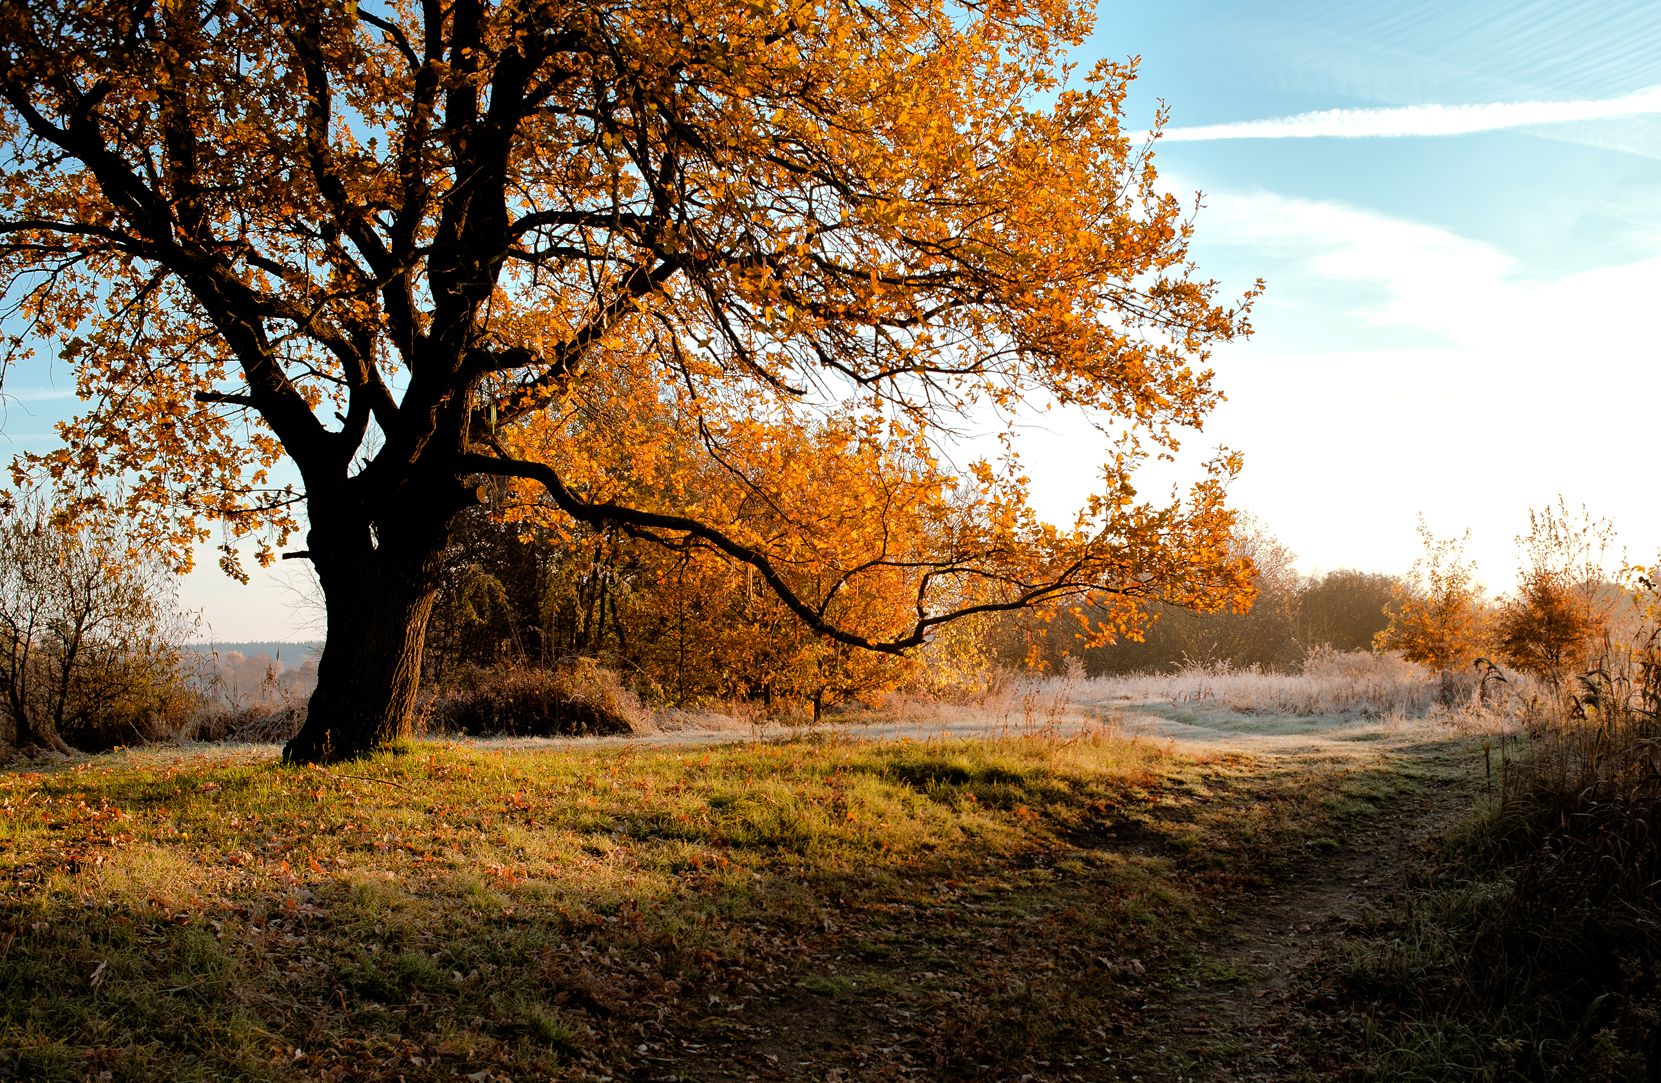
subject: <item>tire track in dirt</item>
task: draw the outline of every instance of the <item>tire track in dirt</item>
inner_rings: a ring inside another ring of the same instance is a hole
[[[1344,838],[1317,850],[1268,886],[1227,899],[1201,938],[1209,945],[1193,963],[1154,990],[1121,1048],[1117,1079],[1169,1082],[1263,1083],[1302,1078],[1309,1071],[1299,1039],[1312,974],[1330,959],[1346,932],[1405,886],[1404,875],[1428,844],[1472,815],[1477,797],[1476,757],[1470,739],[1439,738],[1366,751],[1414,780],[1413,787],[1379,802],[1375,812],[1349,818]],[[1312,771],[1350,751],[1325,748],[1321,741],[1284,755],[1290,759],[1313,758]],[[1231,734],[1222,744],[1240,747]]]
[[[1175,973],[1149,970],[1145,979],[1117,973],[1114,984],[1147,983],[1129,995],[1140,1003],[1104,1052],[1085,1063],[1059,1048],[1022,1078],[1030,1080],[1116,1080],[1263,1083],[1304,1077],[1297,1022],[1305,1006],[1305,976],[1327,960],[1346,930],[1401,887],[1403,874],[1421,847],[1473,811],[1475,794],[1472,779],[1479,762],[1472,740],[1439,723],[1347,717],[1250,716],[1207,707],[1101,703],[1085,705],[1045,731],[1056,738],[1101,727],[1189,754],[1244,753],[1285,786],[1333,773],[1379,774],[1397,784],[1368,809],[1341,816],[1342,837],[1312,848],[1263,887],[1245,888],[1223,899],[1201,936],[1202,954]],[[916,1022],[861,1001],[835,1000],[789,989],[774,992],[750,1021],[753,1037],[726,1044],[728,1061],[688,1077],[713,1080],[946,1078],[917,1045]],[[1021,728],[967,720],[945,726],[937,722],[825,727],[825,736],[866,740],[920,740],[1019,735]],[[657,744],[699,744],[743,735],[659,735]],[[895,959],[895,976],[923,967]],[[862,1065],[861,1048],[875,1053],[872,1065]],[[945,958],[927,964],[951,967]]]

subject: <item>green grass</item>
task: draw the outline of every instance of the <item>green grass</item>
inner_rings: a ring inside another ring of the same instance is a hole
[[[1246,757],[1183,758],[1145,743],[1094,736],[1079,739],[887,744],[814,740],[679,750],[623,748],[509,752],[422,745],[336,770],[281,768],[251,752],[125,753],[49,772],[0,776],[0,1073],[40,1079],[224,1079],[823,1078],[832,1065],[871,1079],[909,1070],[940,1078],[1073,1072],[1098,1079],[1150,982],[1190,960],[1215,896],[1263,882],[1387,783],[1360,767],[1301,776],[1264,773]]]
[[[1334,949],[1312,1019],[1319,1035],[1308,1044],[1327,1053],[1316,1063],[1347,1068],[1341,1078],[1388,1081],[1483,1081],[1538,1080],[1547,1083],[1612,1083],[1655,1078],[1661,1059],[1661,910],[1655,887],[1661,872],[1661,850],[1651,826],[1660,810],[1653,736],[1629,740],[1601,779],[1576,776],[1566,760],[1575,749],[1537,738],[1524,746],[1484,812],[1445,838],[1411,870],[1406,890]],[[1591,725],[1580,736],[1589,741],[1609,741],[1612,727]]]

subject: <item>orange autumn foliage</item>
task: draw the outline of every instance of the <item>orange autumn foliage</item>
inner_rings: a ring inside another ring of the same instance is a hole
[[[1198,607],[1236,599],[1201,581],[1180,595],[1178,575],[1154,576],[1161,554],[1137,538],[1158,538],[1162,521],[1227,530],[1233,517],[1215,500],[1205,521],[1174,507],[1157,514],[1123,499],[1111,535],[1090,537],[1081,526],[1069,532],[1040,521],[1028,505],[1025,477],[978,461],[963,478],[943,469],[924,434],[874,410],[840,412],[805,421],[755,408],[755,402],[703,403],[647,378],[641,350],[558,412],[544,412],[504,434],[504,443],[527,460],[562,454],[566,472],[602,499],[644,509],[690,507],[737,543],[765,550],[794,597],[815,599],[817,616],[868,641],[896,640],[925,624],[936,682],[960,683],[973,675],[941,672],[983,653],[937,643],[949,622],[931,615],[1002,610],[1018,577],[1063,582],[1061,562],[1095,550],[1087,580],[1044,600],[1101,597],[1087,625],[1098,638],[1136,630],[1145,603],[1160,596]],[[616,613],[615,632],[632,643],[626,658],[676,694],[840,699],[880,694],[919,675],[914,661],[882,657],[841,640],[810,634],[752,569],[699,539],[681,537],[660,546],[628,546],[610,560],[627,611]],[[576,548],[584,534],[534,487],[523,487],[515,516],[540,525],[540,543]],[[1250,567],[1225,534],[1227,572]],[[697,660],[689,666],[684,653],[690,637]]]
[[[1236,600],[1247,576],[1228,552],[1224,486],[1238,462],[1220,455],[1186,499],[1143,504],[1131,480],[1143,457],[1170,452],[1219,400],[1206,361],[1212,345],[1247,332],[1251,294],[1227,304],[1189,262],[1185,209],[1157,187],[1151,149],[1120,115],[1135,65],[1103,61],[1079,80],[1063,76],[1068,51],[1092,31],[1091,7],[1071,0],[843,5],[781,0],[327,4],[287,0],[141,5],[48,0],[0,7],[0,135],[9,155],[0,187],[0,282],[23,320],[4,363],[23,364],[36,342],[55,343],[90,407],[62,427],[63,447],[18,464],[59,477],[125,475],[133,511],[149,510],[147,542],[181,559],[217,525],[233,572],[238,538],[260,538],[262,561],[304,515],[331,625],[306,726],[285,755],[299,761],[353,756],[407,733],[443,548],[482,476],[528,481],[568,521],[677,549],[692,545],[748,567],[795,618],[836,644],[896,652],[920,646],[951,621],[1032,605],[1089,601],[1122,625],[1148,597],[1206,608]],[[1036,401],[1086,413],[1103,429],[1104,484],[1072,523],[1039,523],[1013,458],[950,471],[931,452],[950,434]]]
[[[1612,589],[1606,564],[1615,539],[1613,524],[1595,518],[1583,508],[1578,515],[1571,513],[1561,496],[1556,504],[1530,511],[1530,530],[1517,540],[1522,556],[1517,593],[1500,607],[1495,623],[1496,645],[1501,658],[1510,665],[1540,677],[1557,689],[1575,672],[1589,667],[1611,625]]]
[[[1491,617],[1475,574],[1475,565],[1464,557],[1464,539],[1436,539],[1421,518],[1418,529],[1425,549],[1408,579],[1398,585],[1386,610],[1389,624],[1375,639],[1376,648],[1398,652],[1409,661],[1420,663],[1447,676],[1470,666],[1488,647]]]

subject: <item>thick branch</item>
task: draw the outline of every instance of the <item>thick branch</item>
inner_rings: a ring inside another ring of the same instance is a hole
[[[1018,586],[1016,595],[1001,601],[986,602],[930,615],[920,604],[916,621],[908,632],[891,639],[875,640],[835,625],[792,587],[767,554],[706,523],[688,517],[638,509],[608,501],[587,501],[571,490],[549,465],[532,461],[470,453],[462,456],[458,466],[466,472],[525,479],[540,484],[561,511],[593,527],[614,526],[652,541],[664,541],[654,532],[667,531],[694,538],[731,558],[756,569],[782,603],[817,634],[836,642],[880,653],[899,654],[923,644],[934,627],[971,616],[1022,609],[1050,600],[1087,593],[1132,594],[1133,590],[1074,578],[1084,567],[1084,561],[1077,561],[1055,580]],[[946,566],[935,575],[953,570],[970,571]]]

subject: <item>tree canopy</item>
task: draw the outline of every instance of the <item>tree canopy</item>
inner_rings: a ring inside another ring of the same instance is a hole
[[[245,538],[264,562],[302,522],[328,607],[329,635],[307,724],[287,754],[302,761],[353,755],[407,731],[424,630],[450,525],[488,476],[520,479],[555,518],[709,552],[751,569],[801,622],[842,644],[897,652],[964,614],[1078,599],[1126,623],[1147,598],[1206,608],[1238,599],[1248,570],[1229,550],[1224,485],[1238,460],[1220,455],[1186,498],[1145,504],[1132,485],[1137,462],[1173,450],[1219,399],[1205,362],[1213,344],[1246,332],[1250,295],[1225,303],[1188,261],[1189,218],[1156,184],[1150,141],[1125,127],[1121,109],[1135,63],[1102,62],[1080,78],[1064,62],[1093,25],[1088,5],[1062,1],[805,3],[752,0],[323,3],[250,1],[46,2],[0,6],[0,243],[9,366],[42,349],[73,366],[86,410],[62,427],[62,447],[18,464],[63,480],[117,477],[150,542],[180,559],[219,529],[229,571]],[[953,468],[941,452],[953,432],[1000,423],[1034,400],[1089,413],[1103,428],[1104,485],[1071,523],[1040,522],[1013,455]]]

